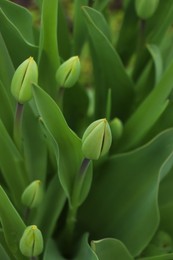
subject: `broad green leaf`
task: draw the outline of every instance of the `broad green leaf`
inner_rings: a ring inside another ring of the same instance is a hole
[[[26,59],[26,57],[32,56],[36,56],[37,51],[37,47],[25,39],[23,35],[3,10],[1,7],[0,12],[0,22],[1,26],[0,31],[1,33],[7,48],[9,52],[9,54],[12,60],[15,67],[16,67]],[[20,23],[25,23],[25,20],[21,20]],[[15,17],[15,12],[14,15]]]
[[[13,124],[13,109],[9,99],[9,97],[5,88],[1,81],[0,82],[0,91],[1,95],[0,110],[0,117],[9,133],[12,134]]]
[[[60,1],[54,0],[52,1],[50,6],[50,1],[48,0],[43,0],[42,6],[41,21],[40,39],[39,48],[39,58],[38,56],[39,69],[40,73],[39,74],[39,81],[40,85],[44,87],[47,91],[50,94],[54,96],[57,90],[56,82],[55,77],[56,70],[57,70],[60,64],[60,60],[58,48],[57,32],[58,24],[57,26],[58,20],[58,2]]]
[[[10,259],[7,253],[1,244],[0,245],[0,259],[6,260],[10,260]]]
[[[171,129],[162,133],[146,145],[131,152],[114,156],[109,159],[96,168],[94,172],[94,178],[92,184],[91,190],[86,200],[80,209],[78,216],[80,230],[88,230],[88,231],[93,239],[99,239],[103,237],[110,237],[118,239],[122,241],[133,256],[139,255],[141,252],[147,245],[153,236],[159,224],[158,191],[159,182],[160,178],[166,175],[172,164],[172,160],[168,160],[173,151],[173,130]]]
[[[37,215],[33,217],[32,221],[40,228],[43,234],[45,241],[52,236],[52,234],[56,226],[57,221],[65,204],[66,198],[64,191],[63,191],[58,178],[56,174],[52,179],[46,191],[45,196],[42,203],[38,209],[37,214]]]
[[[122,138],[122,142],[120,144],[120,149],[127,149],[131,148],[135,146],[140,142],[162,114],[166,108],[168,104],[168,97],[170,94],[173,87],[173,76],[172,72],[173,68],[173,63],[171,63],[167,70],[166,70],[158,84],[156,86],[142,103],[135,111],[129,119],[125,125],[124,132],[124,134]]]
[[[74,34],[73,32],[74,44],[73,42],[74,46],[73,47],[74,55],[79,55],[81,51],[83,45],[86,39],[86,25],[85,25],[83,16],[81,7],[86,5],[88,4],[88,0],[75,0],[74,3]]]
[[[8,133],[3,124],[1,120],[0,123],[0,166],[2,175],[13,197],[18,205],[20,202],[20,198],[22,193],[28,182],[27,177],[26,171],[25,171],[23,159],[17,149]]]
[[[66,60],[70,57],[71,51],[71,43],[70,36],[68,30],[68,26],[65,15],[65,11],[63,9],[62,3],[63,2],[59,1],[58,14],[58,26],[57,30],[58,44],[59,53],[60,57],[64,60]]]
[[[10,1],[4,0],[0,0],[0,5],[3,11],[8,18],[11,22],[24,38],[26,41],[32,44],[34,44],[34,38],[32,24],[32,16],[30,12],[25,8]]]
[[[172,221],[173,213],[173,191],[172,187],[173,175],[173,170],[171,169],[169,173],[163,180],[160,185],[159,194],[159,206],[161,218],[160,223],[160,229],[165,230],[173,237],[173,225]],[[170,156],[170,160],[172,159]]]
[[[134,1],[132,1],[130,0],[127,7],[126,11],[124,12],[124,16],[121,28],[116,46],[117,51],[119,54],[124,64],[127,65],[134,52],[136,52],[136,44],[135,44],[138,38],[138,18],[135,11],[134,6]]]
[[[94,2],[94,6],[93,7],[98,10],[101,11],[107,6],[110,1],[111,0],[95,0]]]
[[[9,248],[13,255],[15,256],[17,260],[21,260],[26,259],[21,253],[19,249],[19,242],[25,228],[26,227],[23,221],[10,201],[2,187],[0,185],[0,216],[1,222],[3,229],[5,238]]]
[[[112,116],[116,115],[121,118],[126,116],[132,103],[133,96],[133,92],[132,90],[133,84],[127,74],[120,59],[120,58],[107,37],[104,32],[104,29],[102,25],[103,17],[99,12],[91,8],[87,7],[83,7],[83,9],[90,38],[91,44],[91,55],[93,59],[93,64],[95,72],[95,80],[96,84],[95,89],[95,114],[96,118],[100,118],[105,117],[106,105],[108,89],[111,89],[112,93]]]
[[[81,148],[81,140],[77,136],[68,126],[65,120],[61,111],[58,106],[49,95],[40,88],[35,86],[33,90],[34,97],[38,111],[41,117],[44,124],[54,139],[58,148],[59,152],[59,156],[57,164],[58,164],[58,172],[61,184],[71,204],[81,204],[86,197],[88,193],[90,186],[92,178],[92,171],[90,166],[85,176],[84,187],[81,186],[82,190],[81,191],[81,196],[79,196],[78,201],[71,201],[72,196],[74,191],[73,190],[73,186],[76,180],[78,180],[77,175],[78,177],[80,167],[82,162],[83,156]]]
[[[83,130],[82,128],[86,127],[86,119],[89,102],[89,99],[85,90],[81,86],[77,85],[72,88],[66,89],[64,94],[63,105],[63,113],[69,125],[76,133],[83,134],[84,130],[82,133],[81,131]],[[75,98],[78,97],[77,99]]]
[[[161,77],[163,73],[163,63],[160,50],[156,45],[152,44],[148,44],[147,47],[147,48],[152,56],[154,62],[155,70],[155,83],[157,84],[161,78]]]
[[[88,234],[84,234],[79,243],[79,247],[78,251],[76,255],[73,259],[76,260],[98,260],[101,259],[97,257],[97,256],[90,246],[88,242]]]
[[[64,260],[66,259],[62,256],[61,256],[60,252],[59,252],[57,247],[55,241],[54,241],[51,239],[50,238],[46,244],[45,252],[44,253],[43,260],[55,260],[55,259],[60,260]]]
[[[155,13],[152,17],[147,24],[146,32],[147,36],[147,41],[150,43],[154,43],[158,44],[163,38],[167,30],[171,25],[173,21],[173,2],[172,0],[168,0],[166,1],[161,1],[160,0],[159,5]],[[155,22],[157,21],[163,21],[161,22]]]
[[[32,181],[38,179],[42,181],[44,184],[45,178],[46,180],[47,162],[47,150],[46,145],[38,117],[34,115],[30,108],[26,103],[23,118],[23,142],[25,162],[26,167],[30,177],[30,181]]]
[[[105,239],[94,241],[91,242],[91,246],[93,250],[96,254],[97,255],[99,260],[115,259],[128,260],[133,260],[133,258],[130,254],[127,249],[123,244],[122,242],[116,239],[110,238],[105,238]]]
[[[9,53],[2,36],[0,32],[0,35],[0,67],[1,67],[0,74],[0,78],[5,87],[6,87],[8,95],[10,93],[10,89],[11,81],[14,71],[14,69]]]
[[[148,257],[138,258],[138,260],[172,260],[173,258],[173,253],[171,253],[169,254],[157,256]]]

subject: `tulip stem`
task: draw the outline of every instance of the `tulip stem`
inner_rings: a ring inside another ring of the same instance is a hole
[[[77,213],[79,205],[79,200],[81,192],[83,185],[84,180],[85,182],[85,175],[91,161],[90,159],[86,158],[84,158],[82,162],[78,173],[76,176],[74,183],[73,191],[71,199],[71,204],[73,204],[69,206],[69,210],[67,215],[65,231],[65,238],[66,242],[69,247],[69,249],[71,248],[74,236],[74,231],[77,218]]]
[[[14,122],[13,137],[16,145],[19,150],[21,151],[22,149],[22,125],[23,111],[24,105],[19,103],[17,103],[16,108],[16,110]]]

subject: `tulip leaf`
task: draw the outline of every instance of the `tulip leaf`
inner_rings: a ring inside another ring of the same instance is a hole
[[[111,89],[112,93],[112,116],[116,115],[122,118],[126,117],[133,98],[133,84],[127,74],[118,54],[113,47],[102,28],[104,29],[103,25],[103,17],[101,13],[89,7],[83,7],[83,10],[88,31],[91,44],[91,55],[93,59],[93,65],[95,72],[95,114],[96,118],[100,118],[105,117],[106,105],[108,89]]]
[[[45,251],[44,253],[43,260],[50,260],[48,259],[52,260],[50,259],[54,260],[55,259],[60,260],[64,260],[66,259],[62,256],[61,255],[56,246],[56,243],[51,239],[49,239],[46,245]]]
[[[5,43],[8,49],[10,56],[12,59],[14,66],[16,67],[26,59],[26,57],[32,56],[36,56],[37,51],[37,47],[31,43],[26,40],[23,36],[23,35],[19,30],[13,23],[1,7],[0,12],[0,20],[1,26],[0,31],[3,37]],[[9,1],[4,1],[7,2]],[[22,49],[22,53],[21,51]]]
[[[4,0],[1,0],[1,7],[3,11],[8,18],[11,22],[29,44],[34,44],[34,37],[32,27],[32,16],[30,12],[25,8],[12,2]],[[14,17],[14,14],[18,14],[16,15]],[[24,22],[21,22],[22,21]]]
[[[10,260],[10,259],[7,253],[1,244],[0,245],[0,259],[6,260]]]
[[[97,257],[97,256],[90,246],[89,247],[88,240],[88,234],[84,234],[79,243],[79,248],[77,253],[75,257],[74,256],[74,260],[82,260],[80,259],[86,260],[90,259],[91,260],[97,260],[101,259]]]
[[[40,75],[39,80],[39,84],[44,88],[45,88],[48,93],[54,96],[57,90],[57,86],[55,78],[55,74],[60,64],[60,60],[58,48],[57,32],[58,24],[58,2],[60,1],[54,0],[52,1],[50,6],[50,1],[48,0],[43,0],[42,6],[41,21],[40,39],[39,48],[39,55],[38,59]]]
[[[130,254],[127,249],[123,244],[122,242],[116,239],[110,238],[106,238],[101,240],[91,242],[91,246],[93,250],[96,254],[97,255],[99,260],[115,259],[132,260],[133,260],[133,258]]]
[[[55,175],[52,179],[46,191],[45,197],[44,197],[43,201],[38,209],[38,214],[32,218],[33,223],[37,224],[38,226],[41,230],[43,234],[44,239],[46,240],[51,237],[52,234],[56,225],[58,219],[64,206],[66,199],[65,193],[64,193],[57,177],[57,175]],[[52,198],[56,198],[53,203],[53,207],[52,204]],[[47,222],[48,223],[50,224],[48,226]]]
[[[19,242],[22,235],[26,226],[25,225],[23,221],[19,215],[10,201],[2,187],[0,185],[0,217],[6,242],[9,248],[12,253],[18,260],[22,260],[26,259],[21,253],[19,249]]]
[[[2,82],[6,88],[6,90],[9,96],[11,94],[10,92],[10,88],[12,77],[14,72],[14,68],[8,51],[1,33],[0,34],[0,50],[1,48],[0,57],[0,66],[1,68],[0,73],[0,77]]]
[[[172,260],[173,258],[173,253],[169,253],[169,254],[160,255],[156,256],[146,257],[142,258],[138,258],[138,260]]]
[[[42,180],[43,184],[46,178],[47,164],[47,150],[45,141],[43,136],[41,126],[40,128],[40,123],[37,116],[33,115],[33,113],[30,107],[26,104],[25,107],[23,118],[23,137],[24,141],[23,142],[25,162],[26,167],[28,172],[30,176],[30,181],[38,180]]]
[[[172,164],[172,159],[168,160],[173,151],[173,130],[171,129],[163,132],[146,145],[131,152],[114,156],[101,164],[95,171],[94,178],[92,184],[91,190],[86,200],[80,209],[78,217],[80,230],[88,230],[94,240],[103,237],[112,237],[121,240],[125,245],[133,256],[140,254],[142,250],[146,247],[157,229],[159,223],[158,192],[159,180],[168,173]]]
[[[10,102],[10,100],[4,85],[3,85],[1,81],[0,82],[1,99],[0,106],[0,117],[9,133],[11,134],[12,133],[13,125],[13,113],[12,106]]]
[[[85,25],[83,16],[82,12],[81,7],[87,5],[88,1],[89,0],[75,0],[74,3],[74,38],[74,53],[75,55],[79,55],[81,51],[81,50],[86,38],[86,25]]]
[[[121,144],[120,145],[120,149],[127,149],[131,148],[135,146],[140,142],[163,113],[165,110],[168,104],[168,98],[170,94],[173,87],[173,76],[172,72],[173,68],[173,64],[172,62],[163,75],[161,79],[154,89],[151,92],[142,103],[135,111],[128,120],[126,124],[125,123],[124,133]]]
[[[161,77],[163,73],[163,64],[160,50],[156,45],[152,44],[148,44],[147,47],[147,48],[149,51],[153,59],[155,68],[155,82],[158,83],[161,78]]]
[[[74,132],[70,129],[65,120],[61,111],[58,106],[55,102],[45,91],[38,87],[34,85],[33,91],[34,97],[38,111],[44,124],[52,136],[58,148],[59,154],[57,158],[58,172],[61,184],[68,198],[70,203],[79,204],[85,199],[88,193],[90,186],[92,178],[92,172],[90,166],[85,176],[84,181],[85,185],[81,191],[81,195],[78,199],[78,201],[72,202],[71,200],[73,192],[73,186],[80,168],[82,162],[83,156],[81,148],[81,141]]]
[[[0,166],[2,175],[16,202],[19,203],[21,195],[28,182],[27,177],[26,171],[25,171],[23,159],[19,152],[18,151],[12,140],[4,126],[1,120],[0,121]]]

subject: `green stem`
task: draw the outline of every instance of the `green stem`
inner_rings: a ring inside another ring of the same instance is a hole
[[[22,151],[22,125],[23,111],[24,105],[19,103],[17,103],[16,108],[16,110],[14,122],[13,135],[15,143],[19,150]]]
[[[69,249],[72,247],[74,235],[74,231],[77,218],[78,204],[78,203],[82,188],[84,179],[85,179],[85,174],[88,168],[91,161],[90,159],[84,158],[82,162],[78,173],[76,177],[73,189],[73,192],[71,201],[72,201],[70,206],[69,209],[66,220],[65,232],[64,233],[66,242]]]

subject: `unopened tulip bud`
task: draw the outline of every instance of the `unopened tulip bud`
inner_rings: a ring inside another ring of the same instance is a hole
[[[122,122],[119,118],[115,118],[111,121],[110,126],[112,134],[112,138],[116,140],[117,140],[122,136],[123,130],[123,126]]]
[[[63,63],[58,69],[56,73],[56,78],[58,85],[58,86],[68,88],[72,87],[77,81],[79,77],[80,73],[80,62],[78,56],[73,56],[75,57],[72,57]]]
[[[112,137],[110,127],[106,119],[100,119],[98,120],[97,120],[91,124],[89,126],[86,130],[83,136],[82,141],[82,150],[85,157],[89,159],[96,160],[100,157],[106,154],[109,150],[111,145],[112,139]]]
[[[32,98],[32,87],[31,89],[32,83],[37,83],[38,79],[38,68],[36,63],[32,57],[30,57],[24,61],[16,70],[13,77],[11,85],[11,91],[18,103],[22,104],[28,101]]]
[[[31,208],[37,207],[41,202],[43,197],[43,189],[42,184],[40,180],[35,180],[37,181],[33,181],[29,186],[27,186],[22,195],[21,199],[23,204],[28,207]]]
[[[159,3],[159,0],[135,0],[135,5],[136,11],[138,16],[143,19],[147,19],[151,17],[153,15],[157,8]]]
[[[21,238],[19,246],[22,254],[25,256],[29,257],[33,257],[37,256],[41,254],[43,250],[43,238],[41,232],[37,227],[36,225],[31,225],[26,228]]]

